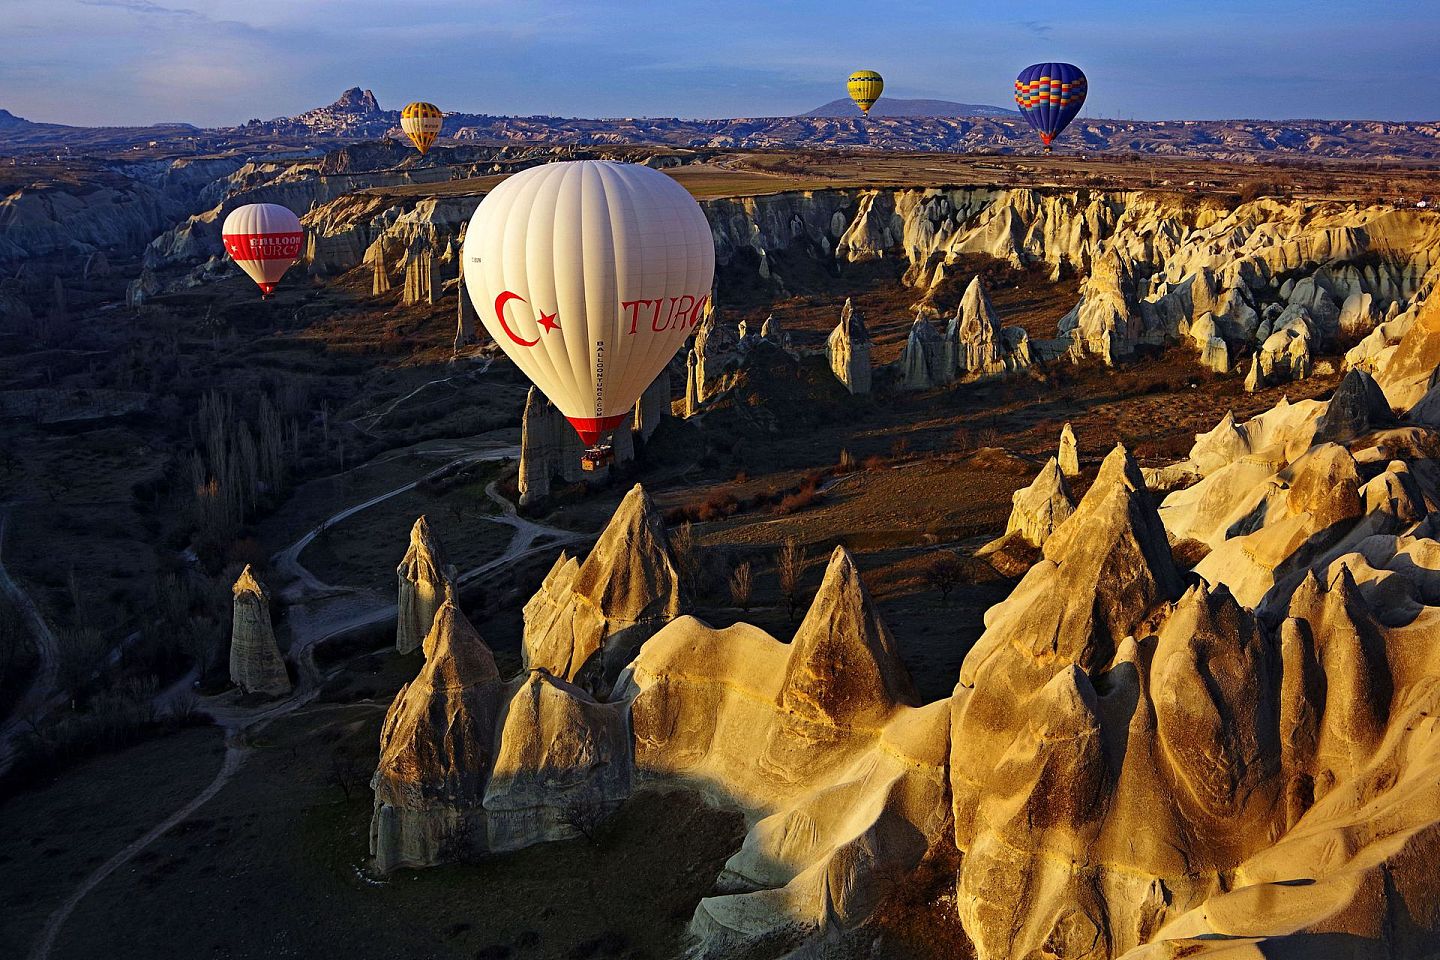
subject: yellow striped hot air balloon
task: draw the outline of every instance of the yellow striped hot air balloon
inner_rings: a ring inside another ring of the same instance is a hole
[[[880,97],[883,90],[883,79],[880,74],[872,70],[860,70],[851,74],[847,83],[848,94],[860,109],[867,115],[869,110]]]
[[[443,113],[432,103],[416,101],[409,104],[403,108],[401,118],[401,128],[423,156],[433,144],[441,131],[443,120]]]

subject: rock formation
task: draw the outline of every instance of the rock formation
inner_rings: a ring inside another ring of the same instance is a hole
[[[461,270],[456,284],[457,300],[457,323],[452,352],[458,356],[461,350],[478,342],[476,330],[477,316],[472,302],[466,290],[463,270]]]
[[[1074,512],[1075,505],[1057,459],[1051,457],[1030,485],[1015,492],[1012,498],[1012,509],[1004,535],[981,549],[976,555],[985,556],[1005,550],[1012,541],[1021,540],[1035,548],[1042,548],[1057,527]]]
[[[760,334],[762,338],[787,351],[791,349],[791,338],[788,332],[783,329],[778,319],[772,314],[767,317],[762,326]]]
[[[286,695],[291,691],[291,682],[276,642],[270,617],[268,592],[253,575],[251,568],[247,563],[233,586],[233,615],[229,670],[231,681],[245,694],[255,694],[274,697]]]
[[[1024,329],[1017,327],[1002,327],[998,316],[977,274],[968,286],[947,329],[945,339],[959,375],[989,376],[1000,374],[1029,366],[1032,362],[1028,339]]]
[[[562,553],[525,610],[522,656],[526,669],[544,669],[553,675],[603,696],[640,644],[686,609],[677,567],[671,553],[663,519],[645,491],[637,484],[624,498],[583,564]]]
[[[569,484],[583,480],[581,461],[585,448],[574,429],[556,407],[533,385],[529,392],[522,420],[521,449],[518,477],[519,505],[526,506],[537,503],[549,496],[551,480],[557,478]]]
[[[694,336],[695,378],[697,400],[701,405],[717,391],[724,374],[738,363],[740,355],[740,338],[736,328],[722,322],[717,311],[712,310],[697,328]]]
[[[678,619],[644,646],[616,695],[629,702],[635,747],[635,774],[638,784],[687,784],[745,812],[752,826],[740,850],[727,862],[716,894],[702,901],[690,922],[702,957],[736,956],[783,931],[798,938],[840,936],[867,918],[885,889],[880,877],[906,874],[942,834],[945,818],[944,758],[948,749],[943,703],[914,708],[909,678],[847,552],[837,548],[811,609],[790,645],[745,624],[717,632],[690,617]]]
[[[699,408],[699,394],[697,380],[697,355],[693,349],[686,352],[686,362],[685,417],[695,416]]]
[[[667,366],[642,394],[636,406],[633,427],[634,433],[638,435],[642,442],[648,440],[658,427],[661,420],[671,414],[671,381],[669,368]]]
[[[1213,314],[1206,312],[1190,325],[1188,335],[1199,352],[1201,364],[1216,373],[1230,373],[1231,361],[1228,346],[1214,321]]]
[[[369,847],[378,871],[425,866],[486,850],[488,843],[482,797],[495,755],[494,733],[503,693],[492,653],[456,605],[451,591],[445,598],[423,643],[425,660],[417,678],[401,689],[387,712],[382,729],[379,764],[372,781],[374,804]]]
[[[925,318],[917,316],[913,324],[898,362],[901,386],[908,390],[922,390],[944,385],[954,378],[954,369],[947,361],[949,357],[944,340],[938,330]]]
[[[826,352],[831,369],[852,395],[869,394],[871,385],[870,340],[863,318],[848,297],[842,309],[839,323],[827,339]]]
[[[540,842],[576,837],[593,828],[620,805],[631,793],[631,748],[627,703],[598,703],[585,690],[557,678],[540,668],[523,676],[506,709],[498,735],[498,752],[484,800],[489,849],[496,851],[514,850]]]
[[[372,266],[372,295],[377,296],[389,292],[391,288],[391,283],[383,244],[377,243],[373,249]]]
[[[1062,429],[1060,437],[1057,457],[1059,469],[1064,477],[1076,477],[1080,475],[1080,469],[1078,449],[1078,443],[1070,423],[1066,422]]]
[[[411,256],[406,267],[402,304],[408,306],[420,304],[432,305],[438,302],[440,286],[438,272],[435,267],[433,254],[427,253]]]
[[[455,582],[456,570],[447,564],[439,540],[433,534],[424,515],[415,521],[411,531],[409,547],[397,569],[398,584],[396,650],[402,656],[420,647],[424,638],[429,634],[437,611]]]

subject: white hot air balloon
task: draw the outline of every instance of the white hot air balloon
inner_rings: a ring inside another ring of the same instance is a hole
[[[300,254],[304,239],[303,228],[294,212],[279,204],[261,203],[239,206],[227,216],[222,228],[222,237],[226,251],[235,261],[259,286],[264,296],[268,297],[290,266]]]
[[[703,318],[714,275],[714,245],[709,225],[698,204],[678,182],[657,170],[634,164],[589,160],[545,164],[515,174],[490,191],[468,224],[463,249],[464,284],[483,323],[504,351],[569,420],[590,447],[618,425]]]

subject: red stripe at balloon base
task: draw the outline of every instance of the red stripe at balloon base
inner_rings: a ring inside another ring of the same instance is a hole
[[[627,419],[628,413],[612,416],[596,418],[566,417],[588,448],[596,445],[602,436],[620,426]]]

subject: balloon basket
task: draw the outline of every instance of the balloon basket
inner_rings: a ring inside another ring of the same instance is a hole
[[[581,458],[581,467],[584,472],[596,472],[613,463],[614,459],[613,448],[610,443],[596,445],[587,449]]]

